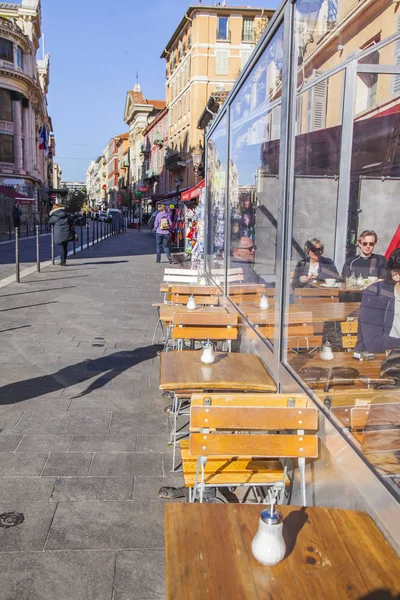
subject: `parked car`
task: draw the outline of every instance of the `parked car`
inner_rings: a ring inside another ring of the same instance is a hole
[[[112,208],[107,210],[107,215],[110,217],[121,216],[121,212],[120,210],[115,208]]]
[[[105,222],[107,220],[108,216],[107,211],[100,211],[99,214],[99,220]]]

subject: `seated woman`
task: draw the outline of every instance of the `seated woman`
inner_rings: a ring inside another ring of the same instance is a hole
[[[323,256],[324,245],[318,238],[312,238],[307,240],[304,247],[304,251],[307,258],[300,261],[296,266],[292,282],[292,288],[307,287],[311,287],[312,283],[316,281],[322,281],[330,278],[339,279],[339,274],[334,262],[330,259]]]
[[[379,281],[366,288],[362,295],[359,322],[358,338],[355,351],[382,352],[400,347],[400,248],[393,251],[388,261],[386,281]]]

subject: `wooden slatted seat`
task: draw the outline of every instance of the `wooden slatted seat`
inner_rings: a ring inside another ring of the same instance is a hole
[[[296,304],[319,305],[322,303],[339,303],[339,290],[337,289],[306,288],[295,288],[295,302]]]
[[[197,305],[201,305],[218,306],[219,301],[219,297],[216,295],[202,295],[196,293],[194,296]],[[170,301],[174,304],[186,305],[188,301],[190,295],[186,294],[174,293],[176,294],[170,294]]]
[[[289,396],[291,395],[271,394],[268,398],[268,405],[264,405],[252,395],[242,394],[194,394],[190,410],[190,429],[189,446],[187,440],[181,441],[183,471],[186,485],[190,490],[190,501],[195,500],[199,491],[201,502],[204,489],[209,485],[226,486],[275,486],[279,491],[282,502],[285,488],[288,483],[286,469],[279,459],[286,458],[297,458],[300,470],[303,504],[306,505],[305,482],[305,459],[318,457],[318,442],[315,432],[318,426],[318,416],[316,406],[308,406],[308,398],[304,395]],[[299,406],[290,406],[298,402]]]
[[[210,313],[175,313],[172,319],[171,334],[172,340],[178,340],[181,342],[178,346],[178,351],[183,349],[183,340],[210,340],[214,341],[223,340],[228,342],[228,348],[230,351],[231,341],[237,339],[238,333],[238,315],[230,313],[220,313],[216,314]]]
[[[190,284],[172,285],[172,283],[169,287],[169,291],[173,294],[179,294],[201,296],[211,296],[217,296],[221,293],[219,289],[215,286],[209,285],[203,286]]]

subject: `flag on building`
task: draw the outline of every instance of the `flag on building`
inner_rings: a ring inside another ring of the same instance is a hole
[[[46,151],[47,151],[48,147],[47,138],[47,133],[46,126],[44,125],[42,125],[39,131],[39,135],[40,139],[39,149]]]

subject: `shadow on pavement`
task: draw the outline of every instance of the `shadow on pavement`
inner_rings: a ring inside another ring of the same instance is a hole
[[[63,277],[46,279],[30,280],[24,280],[23,284],[24,283],[29,283],[33,284],[42,283],[46,283],[49,281],[57,281],[75,278],[84,277],[88,277],[88,275],[75,275],[71,277]]]
[[[90,262],[86,262],[82,263],[82,265],[86,265],[89,264],[93,265],[93,264],[97,266],[98,265],[109,265],[113,264],[126,263],[130,261],[126,260],[116,260],[114,261],[102,261]]]
[[[61,369],[53,374],[41,376],[13,383],[0,387],[0,405],[14,404],[20,402],[46,394],[52,393],[86,381],[100,375],[96,380],[92,382],[89,386],[75,397],[83,397],[101,388],[123,372],[140,363],[155,358],[162,345],[150,345],[130,351],[122,351],[106,356],[95,359],[88,359]]]
[[[0,330],[0,334],[3,333],[10,331],[19,330],[17,329],[28,328],[32,326],[30,325],[21,325],[23,326],[13,327],[8,329]]]
[[[77,286],[62,286],[64,287],[51,288],[21,292],[10,294],[0,294],[0,298],[4,298],[28,294],[36,294],[45,292],[49,291],[53,291],[69,289],[75,288]]]
[[[47,301],[49,302],[44,302],[31,305],[17,306],[11,308],[1,309],[0,308],[0,312],[5,312],[23,309],[51,304],[58,303],[57,301]]]

